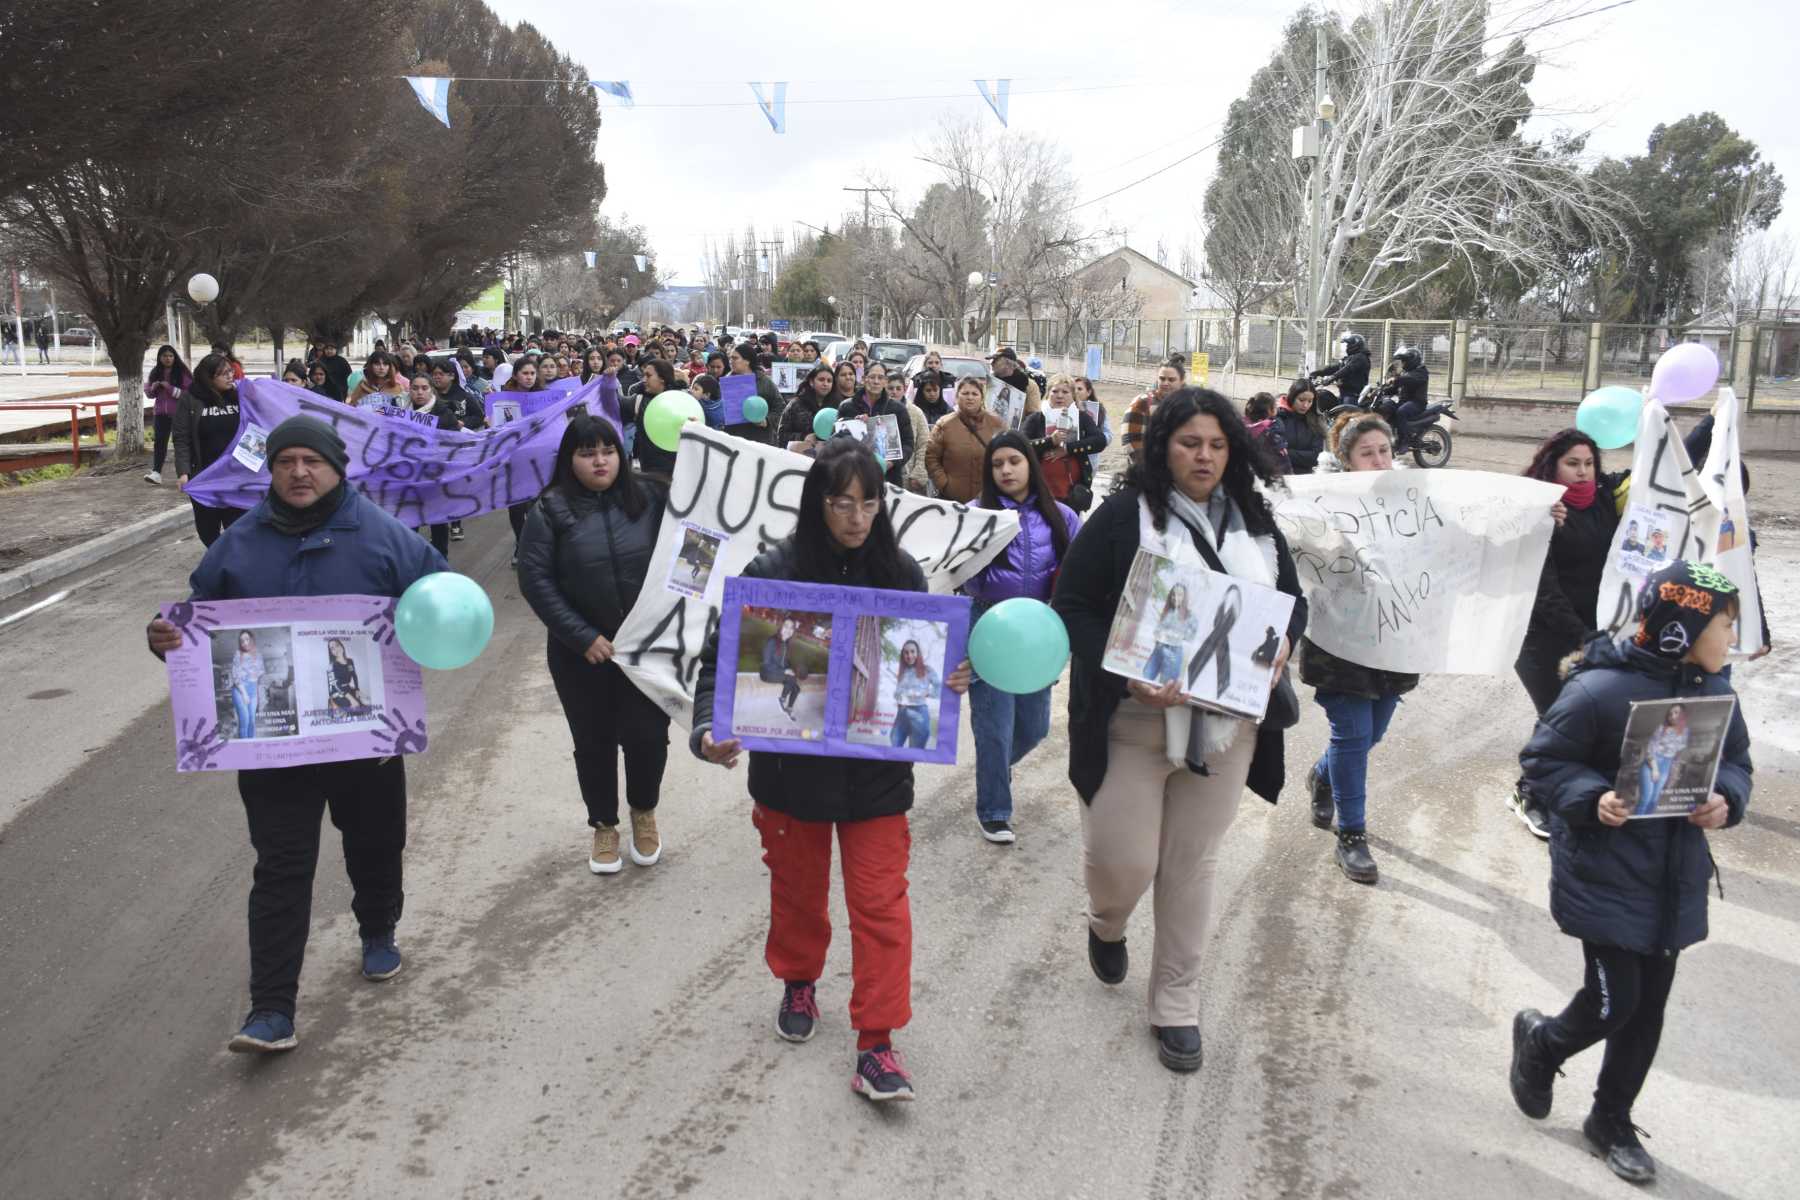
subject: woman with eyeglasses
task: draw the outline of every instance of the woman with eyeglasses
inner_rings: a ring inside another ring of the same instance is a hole
[[[906,463],[912,455],[915,444],[911,419],[902,401],[897,403],[888,397],[886,368],[877,361],[869,366],[863,375],[863,387],[856,397],[839,405],[838,415],[841,420],[862,419],[872,426],[877,419],[886,416],[894,417],[901,446],[901,458],[882,463],[887,482],[904,487]]]
[[[815,989],[824,968],[830,934],[829,897],[833,832],[838,842],[852,941],[850,1016],[858,1035],[854,1089],[872,1101],[912,1100],[913,1084],[893,1047],[892,1033],[910,1021],[911,930],[907,877],[910,836],[906,814],[913,802],[913,770],[907,762],[751,751],[748,784],[771,881],[770,927],[764,958],[784,987],[775,1022],[778,1037],[797,1043],[812,1038],[819,1015]],[[827,441],[805,476],[794,533],[750,562],[744,577],[924,592],[927,584],[919,564],[902,551],[885,506],[880,468],[861,443],[846,438]],[[695,755],[730,769],[742,753],[738,739],[713,740],[713,696],[718,685],[718,635],[714,633],[701,655],[690,744]],[[970,685],[966,660],[947,676],[945,685],[962,694]]]

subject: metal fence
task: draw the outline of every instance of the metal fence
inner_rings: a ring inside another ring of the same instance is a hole
[[[1342,334],[1356,332],[1368,342],[1377,376],[1398,348],[1417,347],[1431,372],[1434,395],[1575,403],[1598,387],[1615,384],[1645,389],[1661,353],[1680,342],[1702,342],[1715,350],[1721,366],[1720,383],[1734,387],[1749,408],[1800,408],[1800,322],[1681,327],[1594,323],[1508,323],[1444,320],[1407,321],[1338,318],[1326,323],[1334,351]],[[1306,368],[1306,322],[1298,318],[1245,315],[1234,328],[1229,317],[1149,321],[1079,321],[1000,319],[997,343],[1041,360],[1046,370],[1080,370],[1088,345],[1100,345],[1105,378],[1146,385],[1169,355],[1206,353],[1211,380],[1232,376],[1237,391],[1281,390]],[[929,343],[976,353],[953,321],[922,317],[916,335]]]

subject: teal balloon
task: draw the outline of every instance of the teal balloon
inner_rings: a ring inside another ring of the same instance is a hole
[[[761,423],[768,415],[769,409],[767,401],[760,396],[752,395],[743,401],[742,412],[744,420],[749,423]]]
[[[489,640],[495,623],[491,602],[480,584],[464,575],[446,571],[425,576],[408,587],[397,603],[394,619],[395,635],[404,653],[422,666],[443,671],[462,667],[477,658]]]
[[[348,392],[352,392],[363,382],[364,374],[362,370],[359,369],[352,372],[348,378],[347,385]]]
[[[1001,602],[988,609],[976,623],[968,640],[969,660],[979,679],[998,690],[1015,694],[1031,694],[1051,685],[1059,678],[1071,654],[1067,631],[1060,617],[1046,603],[1021,596]]]
[[[1577,429],[1593,438],[1601,449],[1616,449],[1631,444],[1636,436],[1645,399],[1639,391],[1621,386],[1607,386],[1590,393],[1579,405],[1576,418]]]
[[[834,434],[838,417],[837,411],[833,408],[823,407],[817,413],[813,421],[813,434],[822,441],[830,439]]]

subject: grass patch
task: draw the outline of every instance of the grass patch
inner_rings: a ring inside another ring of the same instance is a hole
[[[0,472],[0,489],[10,489],[29,486],[35,484],[71,478],[79,469],[66,462],[47,466],[11,472]]]

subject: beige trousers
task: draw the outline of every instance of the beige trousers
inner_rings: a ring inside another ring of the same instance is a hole
[[[1199,1024],[1200,968],[1209,925],[1212,893],[1220,845],[1238,810],[1256,740],[1254,725],[1245,724],[1229,749],[1208,759],[1209,774],[1202,776],[1167,761],[1163,711],[1128,698],[1121,702],[1109,728],[1108,767],[1101,788],[1081,812],[1090,927],[1101,940],[1116,941],[1125,936],[1127,922],[1143,893],[1154,884],[1154,943],[1149,982],[1149,1019],[1155,1026],[1183,1026]]]

